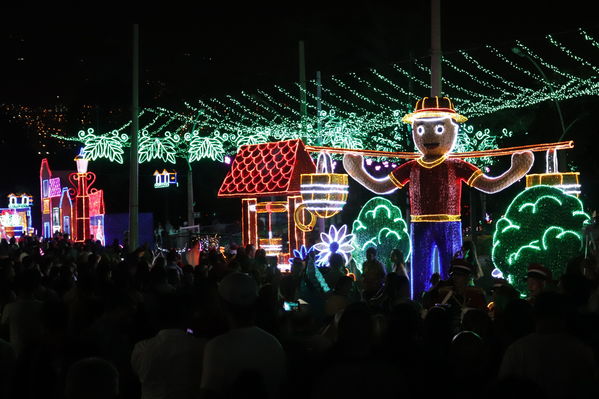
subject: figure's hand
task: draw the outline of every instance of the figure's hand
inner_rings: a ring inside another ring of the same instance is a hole
[[[343,165],[347,173],[351,175],[355,171],[360,170],[363,164],[363,156],[358,154],[354,154],[348,153],[344,155],[343,160]]]
[[[523,175],[527,173],[531,168],[533,164],[534,160],[534,154],[530,151],[525,151],[521,152],[517,152],[512,155],[511,161],[513,170],[517,170],[519,172]]]

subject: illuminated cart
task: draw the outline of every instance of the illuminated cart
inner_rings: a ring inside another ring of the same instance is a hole
[[[242,245],[253,244],[266,250],[269,256],[283,256],[305,244],[305,232],[298,228],[294,215],[302,202],[300,194],[300,175],[313,173],[317,170],[301,139],[241,146],[218,192],[218,197],[233,197],[242,199]],[[272,219],[274,214],[285,214],[287,221],[287,241],[273,235]],[[258,215],[266,215],[266,220],[263,227],[264,234],[259,234]],[[306,223],[307,214],[300,211],[299,221]],[[268,200],[258,202],[262,198],[268,198]]]
[[[13,237],[18,238],[26,234],[33,234],[33,230],[31,222],[31,207],[33,203],[33,199],[31,195],[27,194],[21,194],[17,195],[12,193],[8,195],[8,208],[0,208],[0,238],[8,239]]]

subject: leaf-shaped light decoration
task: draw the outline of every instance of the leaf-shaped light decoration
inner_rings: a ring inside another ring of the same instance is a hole
[[[177,134],[172,134],[167,131],[163,137],[152,137],[145,131],[143,131],[139,140],[139,151],[138,149],[139,156],[138,161],[141,163],[155,159],[160,159],[165,162],[176,163],[177,145],[180,140],[180,136]]]
[[[188,134],[185,136],[189,143],[189,162],[197,161],[206,158],[223,162],[224,152],[223,143],[215,137],[207,136],[199,136],[198,132],[194,130],[193,134]]]
[[[115,130],[110,133],[103,135],[95,135],[93,128],[90,128],[86,131],[81,130],[78,134],[79,139],[83,142],[86,156],[91,160],[95,160],[99,158],[104,158],[114,162],[123,163],[123,148],[129,137],[125,134],[121,134]]]

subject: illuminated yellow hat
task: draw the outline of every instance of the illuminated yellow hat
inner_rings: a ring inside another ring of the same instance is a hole
[[[412,124],[416,119],[438,117],[450,117],[459,123],[465,122],[467,118],[457,113],[454,108],[453,102],[447,97],[441,97],[436,96],[432,97],[425,97],[417,102],[415,107],[414,112],[407,114],[402,118],[402,122]]]

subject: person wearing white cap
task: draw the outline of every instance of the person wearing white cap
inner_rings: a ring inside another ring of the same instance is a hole
[[[258,295],[258,287],[254,279],[244,273],[234,272],[224,277],[219,284],[218,291],[222,306],[231,329],[226,333],[216,337],[209,341],[205,348],[201,386],[202,398],[223,397],[235,397],[240,391],[248,395],[253,394],[268,398],[277,398],[286,375],[286,361],[284,352],[278,340],[267,332],[255,326],[255,305]]]
[[[538,263],[530,263],[528,267],[526,279],[529,296],[527,299],[529,302],[534,303],[535,299],[541,292],[545,291],[547,284],[552,281],[552,274],[550,270],[544,266]]]

